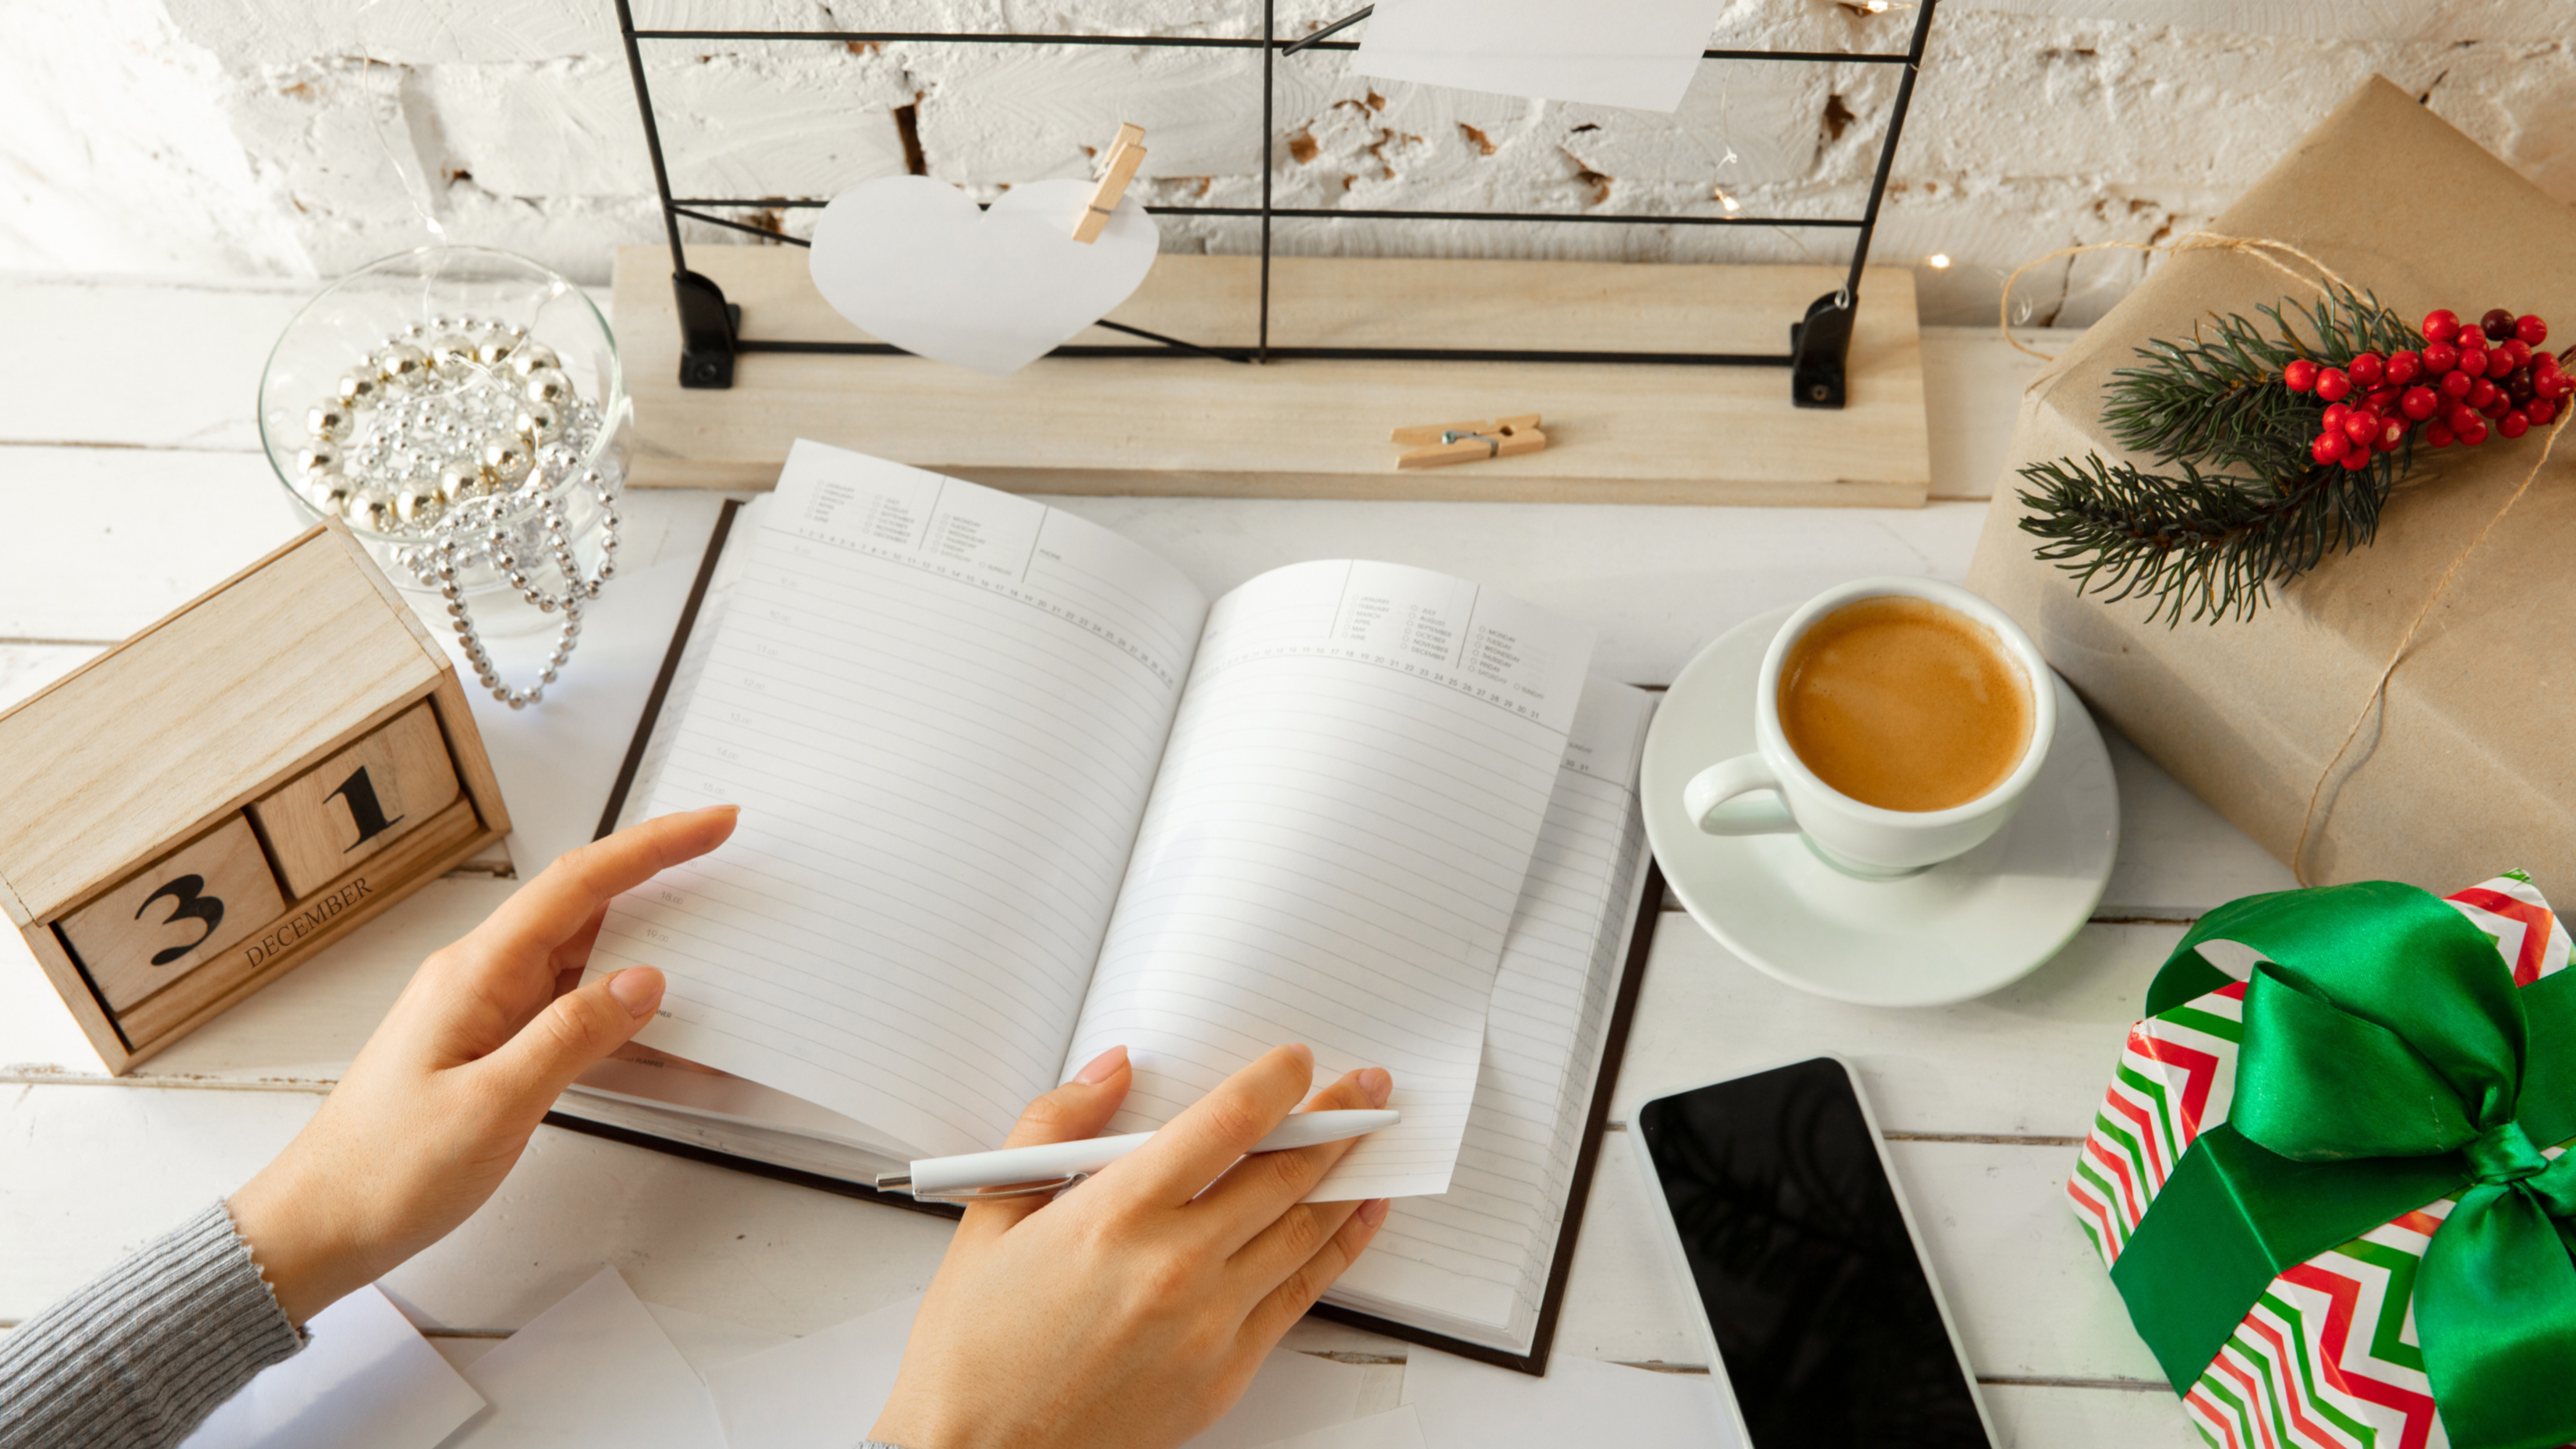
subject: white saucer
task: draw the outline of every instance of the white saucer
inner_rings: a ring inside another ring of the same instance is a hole
[[[1755,749],[1753,698],[1769,643],[1793,609],[1783,608],[1748,621],[1703,651],[1670,686],[1646,740],[1641,775],[1645,826],[1670,890],[1700,925],[1741,959],[1788,985],[1831,999],[1873,1006],[1932,1006],[1967,1000],[2012,983],[2051,958],[2089,918],[2109,881],[2119,833],[2119,809],[2112,769],[2098,729],[2066,684],[2058,680],[2058,722],[2050,752],[2015,819],[1979,848],[1915,876],[1885,883],[1856,880],[1826,865],[1794,834],[1727,837],[1704,834],[1684,815],[1683,784],[1705,766]]]

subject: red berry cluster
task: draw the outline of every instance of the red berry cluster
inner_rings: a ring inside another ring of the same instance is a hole
[[[2322,366],[2307,358],[2286,363],[2282,381],[2292,392],[2313,393],[2328,404],[2310,452],[2315,461],[2357,471],[2368,466],[2373,454],[2394,451],[2418,423],[2431,447],[2481,444],[2494,432],[2517,439],[2533,426],[2550,423],[2576,389],[2576,375],[2562,371],[2559,356],[2541,349],[2549,330],[2542,318],[2497,308],[2468,324],[2447,308],[2426,314],[2421,329],[2427,344],[2420,350],[2357,354],[2341,367]]]

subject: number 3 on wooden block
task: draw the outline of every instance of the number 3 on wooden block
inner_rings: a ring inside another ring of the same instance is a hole
[[[291,898],[304,899],[432,817],[458,797],[459,781],[431,705],[425,701],[251,805],[250,812],[272,852]]]
[[[210,832],[166,856],[55,923],[111,1011],[121,1012],[223,953],[285,912],[285,903],[249,823],[236,814]]]

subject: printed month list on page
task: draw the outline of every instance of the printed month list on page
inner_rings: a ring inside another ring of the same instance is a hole
[[[1390,1068],[1403,1124],[1363,1140],[1316,1190],[1318,1200],[1446,1192],[1475,1103],[1495,985],[1583,697],[1590,633],[1462,580],[1398,565],[1326,560],[1271,571],[1211,603],[1174,568],[1108,531],[1030,500],[801,441],[773,493],[743,515],[720,619],[630,819],[719,802],[744,807],[733,839],[612,905],[590,971],[651,963],[672,977],[662,1013],[637,1039],[652,1048],[801,1097],[851,1121],[851,1136],[900,1159],[997,1147],[1023,1105],[1111,1044],[1132,1049],[1138,1082],[1114,1131],[1155,1127],[1270,1045],[1303,1040],[1316,1050],[1319,1079],[1366,1064]]]

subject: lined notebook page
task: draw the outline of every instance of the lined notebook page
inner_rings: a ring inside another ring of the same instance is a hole
[[[1116,535],[1032,501],[800,440],[758,525],[734,546],[746,555],[692,695],[654,778],[650,813],[732,801],[745,809],[737,834],[714,855],[672,870],[613,905],[592,958],[592,974],[652,963],[672,976],[662,1011],[638,1041],[797,1095],[867,1124],[920,1156],[982,1150],[998,1143],[1029,1099],[1055,1085],[1205,614],[1204,598],[1175,569]]]
[[[1600,1062],[1600,1055],[1644,874],[1644,839],[1635,781],[1653,696],[1596,678],[1588,681],[1497,975],[1474,1100],[1452,1184],[1444,1195],[1399,1200],[1371,1246],[1334,1287],[1331,1300],[1412,1318],[1427,1307],[1443,1316],[1453,1332],[1524,1348],[1539,1311]]]
[[[1390,1068],[1403,1123],[1365,1139],[1315,1191],[1316,1200],[1442,1192],[1447,1187],[1472,1102],[1493,979],[1566,745],[1591,646],[1590,632],[1443,574],[1386,564],[1319,561],[1257,577],[1214,605],[1067,1063],[1123,1042],[1137,1061],[1136,1084],[1112,1131],[1156,1127],[1270,1045],[1300,1040],[1315,1048],[1319,1080],[1362,1065]]]

